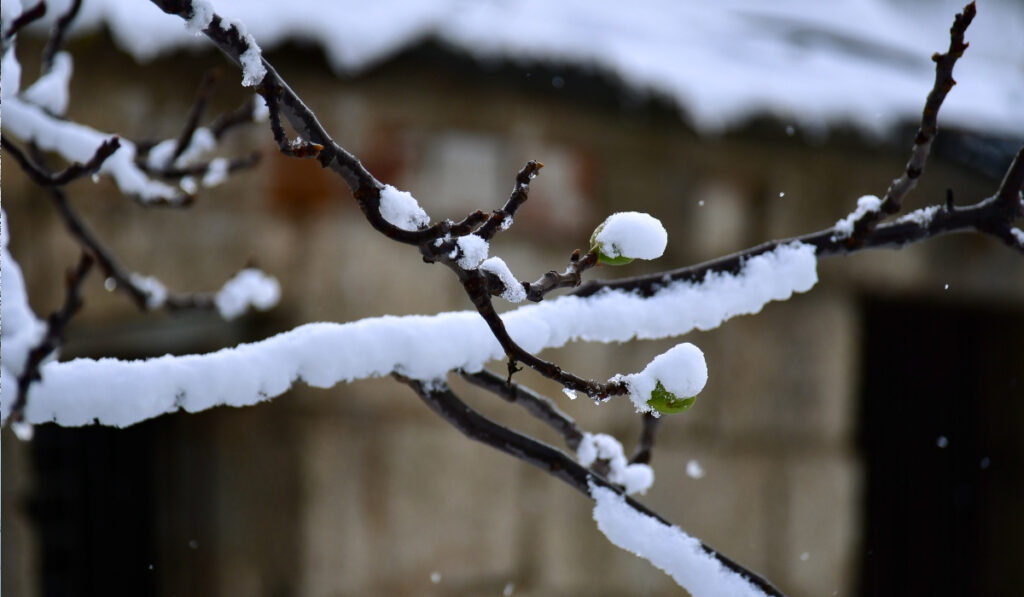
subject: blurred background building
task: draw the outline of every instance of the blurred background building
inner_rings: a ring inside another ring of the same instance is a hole
[[[847,0],[828,11],[793,1],[769,10],[735,0],[717,8],[533,3],[401,3],[347,11],[331,6],[318,21],[303,3],[277,14],[220,1],[217,8],[246,22],[271,61],[335,136],[379,178],[414,193],[435,219],[501,206],[518,169],[530,158],[546,164],[515,224],[491,246],[523,280],[559,268],[608,213],[646,210],[666,223],[670,247],[660,261],[592,272],[604,278],[677,267],[834,224],[865,194],[881,194],[902,169],[931,77],[930,52],[945,49],[956,4]],[[699,538],[766,576],[792,596],[1010,594],[1024,586],[1024,439],[1024,261],[991,238],[960,234],[906,248],[821,260],[814,290],[688,338],[706,353],[711,378],[693,410],[665,420],[653,459],[657,483],[642,501]],[[3,431],[3,591],[9,595],[670,595],[680,591],[665,574],[608,543],[593,525],[589,501],[541,472],[470,441],[429,412],[408,389],[387,379],[317,390],[301,387],[258,407],[169,415],[127,429],[39,427],[28,444]],[[226,324],[210,313],[139,314],[125,298],[92,280],[61,357],[143,357],[210,351],[284,331],[302,323],[471,308],[449,273],[371,231],[341,181],[312,162],[280,157],[264,124],[231,134],[223,155],[262,151],[260,166],[202,194],[189,209],[146,209],[122,197],[109,180],[78,182],[67,190],[77,208],[128,267],[180,290],[214,290],[250,260],[282,281],[283,299],[277,309]],[[68,118],[136,140],[176,137],[206,69],[225,71],[209,113],[231,109],[247,97],[221,56],[185,34],[178,21],[155,10],[85,0],[81,29],[68,44],[76,62]],[[983,4],[930,162],[906,209],[945,201],[974,202],[992,193],[1024,136],[1024,8],[1010,2]],[[1,173],[13,255],[22,266],[36,313],[49,314],[63,299],[63,272],[79,254],[41,192],[6,158]],[[543,354],[585,377],[636,371],[675,341],[610,346],[584,343]],[[641,426],[627,404],[568,401],[554,385],[524,371],[516,379],[553,397],[588,430],[615,434],[630,448]],[[558,439],[512,407],[457,385],[483,411],[558,446]],[[37,73],[42,37],[23,36],[18,49],[25,73]]]

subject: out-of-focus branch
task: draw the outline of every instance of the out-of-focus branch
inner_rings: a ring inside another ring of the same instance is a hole
[[[10,25],[2,34],[2,39],[4,43],[4,49],[6,49],[6,42],[19,32],[23,28],[35,21],[45,16],[47,8],[45,0],[41,0],[31,8],[22,12]]]
[[[60,50],[63,45],[66,34],[72,22],[77,16],[81,6],[82,0],[73,0],[71,5],[68,9],[54,24],[51,29],[50,34],[43,52],[43,57],[41,63],[41,70],[44,75],[51,70],[55,56]]]
[[[215,83],[219,75],[219,69],[213,68],[205,73],[197,91],[196,98],[186,119],[186,123],[179,136],[173,152],[167,164],[172,164],[183,154],[190,144],[201,117],[209,101]]]
[[[642,426],[641,435],[633,455],[630,459],[630,464],[649,464],[652,457],[652,453],[656,438],[657,432],[660,426],[661,417],[656,417],[650,413],[644,413],[642,417]]]
[[[83,304],[81,297],[81,286],[85,277],[93,265],[93,259],[88,253],[83,252],[76,268],[66,273],[66,292],[63,306],[49,316],[45,334],[38,344],[29,352],[25,367],[18,379],[17,393],[8,422],[21,422],[27,398],[28,388],[31,383],[41,379],[39,369],[43,361],[63,344],[64,332],[68,324]]]
[[[45,170],[27,157],[24,152],[5,136],[0,135],[0,144],[12,156],[35,183],[45,187],[65,185],[81,177],[91,175],[98,171],[104,161],[120,147],[120,139],[115,136],[106,141],[99,146],[91,159],[84,164],[75,162],[62,171],[54,174]]]
[[[622,489],[594,472],[585,468],[568,455],[535,439],[500,425],[478,413],[459,398],[442,379],[429,383],[396,376],[396,378],[410,386],[429,408],[469,438],[483,443],[541,469],[569,485],[589,498],[591,485],[607,488],[621,494]],[[784,597],[783,593],[759,575],[730,559],[702,542],[701,549],[719,561],[723,566],[741,575],[770,596]],[[672,525],[667,520],[628,496],[624,496],[626,503],[635,510],[653,518],[666,525]]]

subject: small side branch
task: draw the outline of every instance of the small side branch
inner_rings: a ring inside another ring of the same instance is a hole
[[[505,205],[500,209],[494,211],[486,223],[475,233],[485,240],[490,240],[498,231],[507,229],[511,224],[516,212],[528,198],[530,183],[544,165],[539,161],[531,160],[519,171],[515,179],[515,186]]]
[[[661,418],[653,416],[651,413],[644,413],[642,417],[642,429],[640,438],[635,451],[630,460],[630,464],[648,464],[650,463],[658,429],[659,429]]]
[[[0,142],[4,150],[8,151],[30,178],[37,184],[44,187],[63,186],[79,178],[96,173],[106,159],[112,155],[120,146],[120,139],[115,136],[104,142],[98,147],[92,158],[84,164],[76,162],[72,164],[64,170],[55,174],[47,171],[28,158],[25,153],[5,136],[0,135]]]
[[[441,379],[429,384],[396,375],[398,380],[410,386],[429,408],[469,438],[480,442],[539,468],[590,498],[590,484],[611,489],[620,495],[623,490],[603,477],[585,468],[568,455],[535,439],[500,425],[478,413],[464,402]],[[768,595],[776,597],[786,597],[766,579],[701,542],[701,549],[716,559],[726,568],[743,576]],[[626,503],[633,509],[666,525],[672,525],[666,519],[628,496],[624,496]]]
[[[926,99],[919,128],[915,137],[911,155],[901,176],[893,181],[887,190],[878,211],[869,211],[854,224],[854,230],[849,242],[855,242],[874,227],[878,222],[888,216],[899,212],[906,196],[912,191],[923,171],[934,139],[938,129],[937,120],[939,110],[947,94],[956,83],[953,77],[953,68],[968,46],[964,39],[965,32],[976,14],[975,2],[972,2],[965,7],[963,12],[956,15],[950,31],[950,46],[945,54],[933,54],[932,59],[936,64],[934,84]]]
[[[564,440],[568,448],[574,451],[579,447],[583,434],[574,419],[559,409],[552,400],[518,383],[508,383],[505,378],[487,370],[474,373],[459,371],[460,376],[474,385],[497,395],[510,403],[519,404],[532,415],[558,433]]]
[[[45,74],[51,70],[56,55],[60,50],[63,45],[66,34],[71,24],[77,16],[81,7],[82,0],[73,0],[72,4],[64,14],[56,21],[51,29],[48,40],[43,52],[43,56],[41,66],[42,73]]]
[[[28,389],[32,383],[41,379],[39,368],[43,362],[47,358],[63,344],[64,332],[73,317],[82,306],[81,286],[94,261],[88,253],[83,252],[76,268],[67,272],[65,300],[61,308],[49,316],[46,331],[39,344],[29,352],[24,371],[18,378],[18,390],[8,422],[20,422],[26,405]]]
[[[2,39],[4,43],[4,49],[6,50],[6,42],[19,32],[22,29],[31,23],[45,16],[47,8],[45,0],[41,0],[31,8],[22,12],[10,25],[2,35]]]

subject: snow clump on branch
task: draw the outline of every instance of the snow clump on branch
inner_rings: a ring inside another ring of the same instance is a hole
[[[250,305],[260,310],[267,310],[276,305],[280,297],[280,285],[276,279],[255,268],[247,268],[242,270],[231,279],[227,281],[215,297],[214,302],[221,316],[226,320],[232,319],[244,313]]]
[[[428,215],[420,206],[412,194],[406,191],[401,191],[390,185],[385,185],[380,192],[380,199],[379,210],[382,217],[391,224],[403,230],[410,231],[415,231],[422,227],[429,225],[430,219]]]
[[[610,216],[596,229],[591,239],[591,244],[599,250],[602,261],[614,265],[624,264],[634,259],[652,260],[661,257],[667,245],[667,233],[660,221],[646,213],[634,212],[619,212]]]
[[[585,432],[576,453],[581,466],[589,467],[599,459],[608,462],[608,480],[624,487],[627,494],[644,493],[653,485],[654,477],[653,469],[645,464],[629,464],[625,456],[623,447],[619,441],[610,435],[601,433],[593,434]]]

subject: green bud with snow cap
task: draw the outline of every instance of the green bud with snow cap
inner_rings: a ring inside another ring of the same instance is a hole
[[[667,243],[667,234],[660,221],[645,213],[633,212],[620,212],[611,215],[595,229],[590,238],[591,250],[597,250],[599,262],[608,265],[625,265],[636,259],[655,259],[662,255]]]
[[[659,412],[665,414],[674,414],[688,410],[696,402],[696,396],[681,398],[667,390],[659,380],[656,385],[655,389],[651,392],[651,397],[646,403]]]

